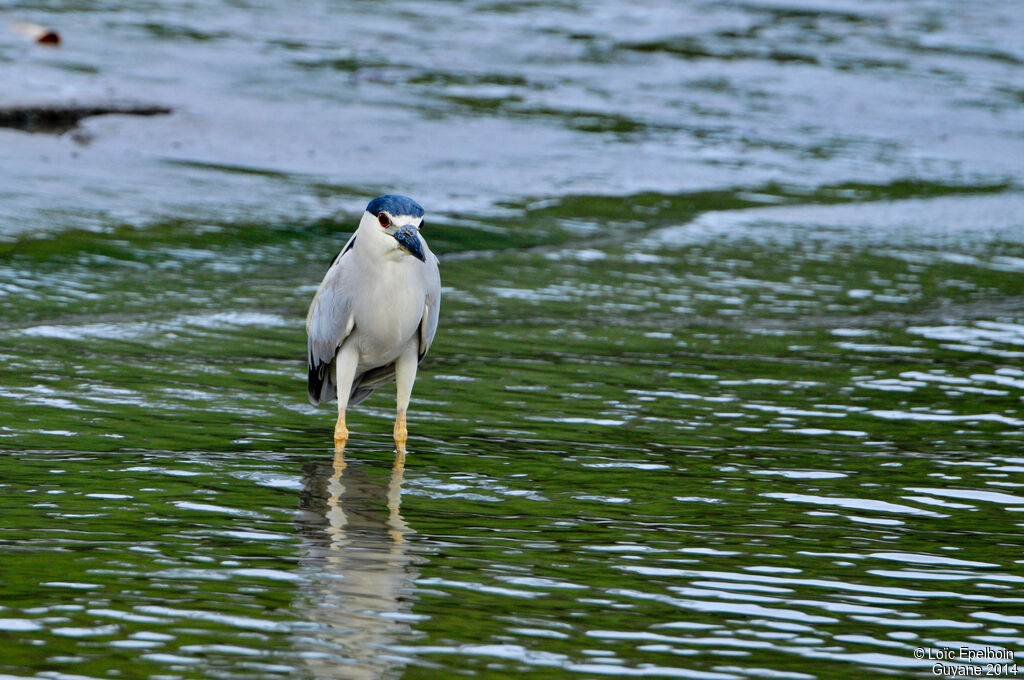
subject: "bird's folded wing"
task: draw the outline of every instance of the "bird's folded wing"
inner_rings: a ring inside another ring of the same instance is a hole
[[[423,316],[420,323],[418,360],[422,360],[427,353],[432,343],[438,326],[440,303],[440,278],[437,263],[437,258],[431,255],[433,266],[428,269],[428,279],[426,287],[426,298]]]
[[[351,286],[347,285],[346,279],[353,267],[346,267],[345,257],[339,257],[327,272],[311,304],[307,317],[308,353],[308,390],[310,400],[315,404],[335,398],[335,388],[330,368],[340,345],[353,329],[354,319],[350,294]]]

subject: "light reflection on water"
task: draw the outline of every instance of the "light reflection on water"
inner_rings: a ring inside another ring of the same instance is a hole
[[[5,493],[19,510],[4,534],[39,511],[64,522],[41,526],[27,539],[9,538],[7,593],[0,629],[23,640],[36,639],[47,658],[62,658],[59,649],[115,649],[136,660],[143,672],[191,674],[207,667],[239,678],[298,669],[312,677],[384,677],[449,668],[544,668],[580,673],[743,676],[773,668],[815,677],[799,659],[836,663],[834,674],[850,663],[877,670],[922,667],[911,656],[915,646],[998,644],[1012,649],[1023,642],[1010,611],[1022,604],[1017,558],[983,542],[945,543],[941,537],[987,534],[1024,506],[1024,497],[986,485],[1024,469],[1021,458],[917,459],[894,454],[873,457],[870,468],[833,456],[824,469],[809,467],[811,452],[730,451],[679,454],[671,450],[633,450],[627,460],[581,443],[578,453],[555,466],[524,447],[476,442],[437,458],[432,448],[411,453],[405,476],[357,459],[334,467],[325,454],[307,457],[185,459],[151,454],[118,462],[98,456],[28,455],[5,476]],[[471,448],[489,473],[461,471]],[[112,491],[124,475],[136,479],[134,495]],[[910,465],[932,483],[913,485],[901,470]],[[101,551],[90,559],[66,553],[75,544]],[[25,571],[21,561],[47,555],[51,564]],[[937,485],[936,468],[955,473],[949,486]],[[99,472],[102,492],[79,488]],[[90,658],[55,662],[71,670]],[[125,525],[126,501],[136,510]]]

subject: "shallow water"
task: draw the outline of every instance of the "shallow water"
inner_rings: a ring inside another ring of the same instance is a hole
[[[1024,396],[1024,194],[1021,190],[1024,13],[1007,3],[700,4],[389,3],[289,7],[251,3],[138,6],[19,3],[4,12],[60,29],[66,42],[57,52],[0,39],[1,96],[24,102],[41,82],[48,97],[115,97],[171,105],[176,113],[160,118],[97,117],[60,136],[0,130],[0,550],[0,678],[129,678],[630,677],[741,678],[930,677],[934,660],[915,658],[915,649],[1021,649]],[[303,315],[317,283],[369,197],[388,189],[410,193],[428,207],[426,236],[443,261],[442,327],[415,387],[407,468],[392,472],[391,389],[349,414],[353,434],[344,468],[331,465],[332,413],[305,401]]]

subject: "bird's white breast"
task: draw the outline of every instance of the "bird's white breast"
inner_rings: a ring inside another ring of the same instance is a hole
[[[360,359],[359,371],[388,364],[395,360],[411,342],[418,342],[418,333],[425,303],[423,263],[412,257],[405,255],[397,258],[386,258],[377,262],[366,283],[371,294],[360,297],[355,303],[353,312],[355,317],[354,340],[358,343]]]

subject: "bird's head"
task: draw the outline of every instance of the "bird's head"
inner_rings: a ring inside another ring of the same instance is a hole
[[[423,223],[424,209],[414,200],[405,196],[388,194],[374,199],[368,205],[362,220],[376,223],[378,229],[396,240],[398,248],[421,261],[425,261],[424,246],[418,232]]]

